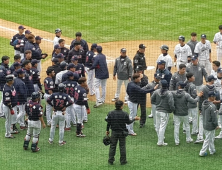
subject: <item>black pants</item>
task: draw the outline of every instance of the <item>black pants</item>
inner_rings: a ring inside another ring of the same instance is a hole
[[[109,158],[108,162],[113,163],[115,160],[116,147],[119,140],[120,156],[120,162],[121,164],[126,162],[126,137],[123,136],[122,132],[118,132],[112,131],[111,138],[110,148],[109,153]]]
[[[141,116],[140,119],[141,117],[140,121],[140,125],[144,125],[146,122],[147,115],[146,114],[146,103],[142,103],[142,104],[138,104],[138,108],[139,106],[140,105],[141,112]]]

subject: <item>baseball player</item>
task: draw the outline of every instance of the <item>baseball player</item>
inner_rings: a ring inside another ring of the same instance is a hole
[[[95,69],[95,85],[94,83],[96,98],[96,105],[95,103],[94,108],[96,108],[101,105],[105,102],[106,94],[106,84],[107,80],[109,77],[109,73],[106,60],[106,56],[102,53],[102,48],[101,46],[97,46],[96,49],[98,53],[95,58],[93,63],[92,67],[88,68],[88,70],[92,70]],[[100,92],[99,88],[101,85],[102,91],[102,96],[100,96]]]
[[[202,157],[207,155],[207,149],[209,149],[211,155],[215,154],[216,150],[215,149],[214,142],[215,130],[219,128],[218,126],[217,119],[217,109],[213,102],[214,102],[216,98],[216,94],[212,91],[208,93],[208,99],[203,102],[202,107],[203,122],[203,126],[205,135],[205,139],[201,150],[200,151],[199,155]]]
[[[80,41],[76,41],[72,44],[75,46],[71,49],[70,50],[68,56],[68,63],[71,63],[71,60],[73,56],[79,57],[78,58],[78,63],[82,64],[86,64],[84,63],[85,61],[85,59],[83,59],[83,56],[85,52],[84,52],[82,48],[81,43]]]
[[[179,65],[181,64],[185,64],[186,66],[187,62],[187,57],[192,56],[192,53],[190,47],[186,44],[185,43],[185,37],[181,35],[180,37],[179,35],[179,44],[176,45],[174,51],[175,56],[174,58],[174,62],[176,62],[177,71],[178,69],[179,71]]]
[[[76,136],[79,137],[84,137],[87,136],[83,134],[82,130],[82,126],[84,115],[85,110],[86,112],[86,108],[85,106],[87,102],[87,94],[85,88],[86,85],[87,87],[86,78],[83,77],[79,78],[78,83],[78,84],[80,84],[75,87],[74,102],[75,100],[74,109],[77,116],[77,125]]]
[[[42,106],[39,104],[40,100],[40,93],[38,92],[33,92],[31,96],[31,100],[26,103],[25,108],[26,114],[28,117],[28,128],[27,133],[24,139],[24,143],[23,146],[24,150],[27,150],[28,148],[31,137],[33,135],[32,143],[31,148],[32,152],[37,152],[41,149],[36,145],[38,145],[39,137],[41,129],[41,123],[43,128],[47,127],[46,126],[44,121],[43,118]]]
[[[219,25],[219,32],[216,33],[214,37],[213,41],[216,45],[217,51],[217,60],[220,62],[222,62],[222,25]]]
[[[55,76],[55,73],[52,67],[49,67],[46,72],[47,76],[44,81],[45,92],[44,97],[47,102],[47,99],[52,95],[54,88],[54,83],[52,78]],[[50,127],[51,125],[51,118],[52,108],[50,104],[46,103],[46,112],[47,126]]]
[[[16,77],[17,77],[17,75],[16,71],[21,68],[21,63],[17,62],[13,64],[14,68],[14,72],[11,73]]]
[[[26,50],[25,52],[25,56],[24,57],[21,61],[21,63],[22,63],[27,60],[31,61],[32,59],[32,51],[30,50]]]
[[[187,44],[190,48],[192,53],[193,56],[194,54],[194,50],[197,43],[198,43],[197,38],[197,33],[193,32],[191,33],[191,37],[190,41],[187,42]]]
[[[203,66],[206,70],[207,74],[210,75],[212,69],[211,60],[211,44],[209,40],[206,40],[206,36],[207,35],[203,34],[201,36],[201,41],[197,43],[196,48],[195,46],[194,54],[195,52],[198,56],[198,58],[200,66]]]
[[[52,59],[52,66],[49,67],[53,68],[54,72],[55,72],[55,76],[58,75],[56,74],[63,70],[61,69],[59,61],[57,58],[53,58],[55,59]],[[53,79],[55,83],[55,77]]]
[[[87,42],[83,39],[82,38],[82,33],[80,32],[76,32],[75,37],[76,35],[76,39],[73,40],[71,44],[70,49],[70,50],[74,49],[72,48],[75,47],[75,42],[77,42],[75,41],[80,42],[81,56],[81,60],[79,57],[79,63],[85,64],[86,58],[86,54],[89,50]]]
[[[79,77],[85,77],[85,69],[83,64],[78,63],[78,57],[77,56],[73,56],[71,60],[71,61],[75,66],[76,71],[75,72],[79,74]]]
[[[92,66],[94,58],[95,58],[97,51],[96,49],[97,45],[98,44],[92,44],[91,49],[91,50],[86,53],[85,72],[86,70],[87,76],[87,84],[89,88],[89,93],[92,97],[95,93],[95,90],[93,85],[94,83],[94,81],[95,69],[89,70],[87,69],[90,68]]]
[[[151,102],[155,104],[156,106],[156,128],[158,139],[157,145],[160,146],[164,146],[168,145],[168,144],[164,142],[164,136],[166,127],[168,123],[169,117],[169,113],[170,113],[175,110],[174,101],[172,93],[168,91],[168,82],[165,80],[161,80],[161,89],[156,90],[151,97]]]
[[[61,49],[61,53],[62,53],[64,57],[66,62],[68,63],[68,57],[69,49],[65,47],[65,40],[64,39],[60,39],[59,41],[59,45]]]
[[[75,81],[74,80],[74,74],[72,72],[68,72],[67,75],[68,76],[67,80],[62,83],[65,85],[65,93],[70,97],[73,102],[74,102],[75,87],[77,86],[77,82]],[[72,119],[73,124],[76,125],[76,113],[74,111],[74,106],[73,104],[71,105],[70,106],[66,108],[66,116],[65,114],[66,126],[65,131],[70,131],[71,129],[71,125],[70,123]]]
[[[9,61],[10,57],[6,56],[3,56],[1,60],[2,60],[2,62],[0,66],[0,91],[1,93],[6,82],[5,78],[6,78],[7,75],[11,74],[11,72],[9,68]],[[0,106],[0,117],[4,118],[4,114],[2,109],[3,109],[2,99],[1,97]],[[1,95],[2,97],[2,94]]]
[[[27,39],[29,35],[29,34],[33,33],[29,31],[31,30],[26,30],[25,32],[25,36],[22,40],[21,38],[20,47],[20,55],[22,60],[24,57],[24,51],[25,53],[24,48],[24,47],[26,43],[27,41],[28,43],[28,39]]]
[[[14,138],[14,136],[10,134],[13,133],[18,133],[17,128],[15,129],[16,118],[17,116],[14,111],[18,110],[16,109],[17,101],[17,97],[15,89],[13,85],[14,81],[14,76],[12,75],[7,75],[6,78],[6,84],[4,85],[3,92],[3,111],[6,118],[5,125],[6,132],[5,135],[6,138]]]
[[[167,69],[165,67],[166,62],[164,60],[160,60],[157,64],[158,65],[158,69],[156,70],[156,74],[162,78],[160,79],[165,79],[168,83],[168,88],[169,86],[172,75],[171,72]]]
[[[62,81],[60,82],[63,82],[67,80],[68,76],[67,77],[68,72],[72,72],[74,76],[74,81],[78,81],[79,77],[79,74],[75,72],[76,67],[75,66],[73,63],[69,63],[71,64],[68,64],[67,69],[68,71],[62,75]]]
[[[59,64],[64,61],[64,55],[61,53],[60,53],[54,58],[57,58],[59,62]]]
[[[25,71],[21,68],[16,71],[17,76],[14,81],[14,85],[16,92],[18,96],[18,103],[17,107],[19,111],[19,114],[17,116],[16,122],[20,124],[20,129],[22,130],[26,129],[24,122],[25,110],[25,104],[27,101],[27,96],[28,90],[26,85],[23,80],[25,76]]]
[[[68,95],[64,93],[65,87],[65,85],[61,83],[58,86],[58,92],[54,93],[47,99],[47,103],[53,108],[52,122],[50,132],[50,137],[48,142],[51,144],[53,143],[55,132],[56,125],[59,124],[59,145],[62,146],[67,142],[63,140],[64,136],[65,118],[65,112],[66,108],[73,104],[72,100],[71,99]]]
[[[18,54],[14,56],[14,63],[10,66],[10,70],[12,74],[15,70],[14,65],[16,63],[20,63],[21,61],[21,56]]]
[[[136,72],[136,70],[135,70],[137,67],[137,65],[142,65],[143,69],[144,70],[148,69],[147,68],[146,64],[145,51],[146,46],[144,44],[140,44],[139,47],[139,49],[133,59],[133,69],[135,74]]]
[[[57,55],[61,53],[61,48],[59,44],[58,44],[54,46],[53,54],[52,55],[52,59],[57,58]]]
[[[175,108],[174,113],[174,132],[175,144],[178,146],[180,142],[179,137],[179,133],[180,123],[183,122],[185,126],[186,136],[186,142],[189,143],[193,142],[193,140],[191,137],[190,133],[190,129],[188,113],[188,103],[192,103],[195,104],[198,102],[199,98],[200,97],[196,97],[194,100],[190,95],[190,94],[185,92],[184,88],[186,85],[187,84],[183,82],[185,81],[179,81],[178,84],[178,90],[172,92],[173,95]],[[200,96],[201,98],[202,93],[197,96]]]
[[[56,85],[60,84],[62,82],[62,78],[63,74],[67,73],[68,72],[67,68],[68,64],[64,61],[60,63],[60,65],[61,71],[56,75],[55,82]]]
[[[179,67],[179,71],[177,72],[175,72],[170,81],[170,85],[169,90],[171,91],[178,90],[178,82],[181,81],[185,82],[186,80],[186,65],[184,64],[180,64]]]
[[[113,73],[113,79],[115,82],[116,78],[116,73],[117,75],[117,89],[115,95],[115,96],[112,100],[112,102],[114,102],[119,99],[121,86],[123,82],[125,86],[125,89],[127,89],[127,84],[128,86],[129,81],[131,81],[132,73],[132,63],[130,59],[126,54],[126,49],[124,48],[123,47],[120,51],[120,57],[116,58]],[[125,95],[125,104],[127,104],[128,98],[127,92]]]
[[[192,63],[186,67],[186,72],[189,73],[193,73],[195,78],[195,81],[193,82],[196,87],[197,91],[197,93],[199,93],[201,88],[202,88],[203,82],[203,78],[204,76],[206,82],[207,80],[207,75],[208,77],[206,70],[202,67],[204,66],[200,66],[198,62],[198,58],[197,56],[193,56],[192,59]]]
[[[173,62],[171,57],[168,53],[169,47],[167,45],[163,45],[160,47],[161,51],[162,54],[160,54],[157,60],[157,64],[160,60],[164,60],[166,62],[165,67],[167,69],[170,71],[171,71],[171,69],[173,66]]]
[[[208,95],[209,92],[214,92],[216,94],[216,98],[213,103],[214,103],[216,107],[220,102],[220,96],[218,91],[216,91],[216,89],[214,85],[214,81],[216,80],[213,75],[209,75],[211,76],[208,76],[207,80],[208,80],[206,85],[202,87],[203,88],[199,91],[202,91],[204,96],[200,97],[199,104],[199,114],[200,112],[199,119],[199,133],[197,137],[197,139],[194,143],[196,144],[201,143],[204,141],[203,138],[203,120],[202,109],[202,105],[205,99],[206,100],[207,100],[209,96]]]
[[[23,33],[25,28],[23,27],[25,26],[20,25],[18,28],[19,33],[15,34],[10,41],[10,45],[14,47],[15,53],[14,51],[14,55],[19,54],[20,54],[20,45],[21,41],[25,36]]]
[[[58,44],[59,44],[60,36],[61,38],[62,30],[59,28],[58,27],[55,31],[55,37],[53,41],[53,47]]]
[[[40,79],[41,79],[40,77],[40,73],[37,69],[37,65],[39,62],[38,60],[34,59],[31,61],[32,66],[31,70],[32,74],[32,78],[35,91],[36,92],[41,92],[42,94],[42,87]]]
[[[129,117],[132,118],[134,118],[137,114],[137,107],[140,100],[139,98],[140,98],[142,94],[150,93],[157,89],[158,87],[158,85],[157,84],[154,88],[148,89],[146,85],[144,88],[141,88],[139,85],[141,81],[142,75],[143,74],[135,73],[132,78],[134,79],[128,84],[127,89],[126,91],[129,97],[128,104],[128,108],[129,106],[130,113]],[[138,135],[134,132],[133,128],[133,124],[135,123],[132,123],[126,126],[128,130],[129,135],[135,136]]]

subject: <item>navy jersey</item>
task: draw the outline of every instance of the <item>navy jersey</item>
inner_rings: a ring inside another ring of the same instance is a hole
[[[5,84],[3,90],[3,104],[12,108],[13,107],[17,105],[17,97],[15,88],[12,84],[12,86],[6,85],[8,84]]]
[[[8,65],[7,65],[3,63],[1,63],[0,68],[0,91],[2,91],[4,84],[5,86],[6,80],[7,79],[5,79],[7,75],[11,74],[11,72]]]
[[[40,47],[39,49],[38,45],[37,47],[35,43],[32,43],[28,41],[28,43],[27,41],[24,47],[24,51],[29,50],[33,51],[32,52],[32,59],[42,60],[40,59],[42,59]]]
[[[62,75],[62,82],[65,82],[68,78],[67,74],[68,72]],[[78,73],[75,72],[73,73],[74,77],[74,81],[76,81],[77,82],[79,78],[79,77]],[[71,72],[70,70],[69,72]]]
[[[45,93],[48,94],[49,94],[48,90],[53,90],[54,88],[54,82],[52,78],[51,77],[47,77],[44,79],[44,83]]]
[[[25,84],[27,87],[28,91],[27,95],[29,96],[27,97],[31,97],[31,95],[35,90],[34,91],[33,79],[33,75],[31,70],[25,70],[25,75],[24,80]]]
[[[78,63],[77,62],[76,71],[75,72],[79,74],[79,77],[85,77],[85,70],[83,65]]]
[[[40,74],[39,70],[35,69],[37,68],[32,67],[31,69],[32,73],[32,76],[33,84],[37,84],[40,90],[42,90],[42,88],[40,80]]]
[[[22,40],[21,38],[20,47],[20,52],[23,53],[25,52],[24,49],[25,44],[29,41],[28,40],[25,36]]]
[[[75,81],[67,80],[64,82],[62,83],[66,86],[65,89],[65,93],[69,95],[70,97],[74,98],[74,91],[75,87],[77,84],[77,82]]]
[[[24,34],[21,35],[17,33],[18,34],[14,35],[10,41],[10,45],[14,47],[15,50],[20,51],[20,47],[16,48],[16,45],[20,45],[21,41],[25,36]]]
[[[18,78],[15,78],[14,82],[14,86],[17,94],[18,96],[17,95],[18,99],[18,105],[25,104],[25,103],[27,100],[27,94],[28,90],[27,87],[22,79],[17,77]]]
[[[64,57],[64,60],[68,63],[68,53],[69,53],[69,49],[65,47],[61,47],[61,52],[59,52],[63,54]],[[55,50],[53,50],[53,52],[52,52],[52,58],[55,57],[54,55],[55,54]],[[56,55],[57,56],[57,55]]]
[[[40,116],[41,118],[43,114],[42,110],[42,106],[37,102],[34,102],[30,100],[31,101],[28,101],[25,105],[25,109],[27,116],[28,114],[28,118],[29,120],[38,121]]]
[[[62,111],[62,109],[69,106],[73,104],[73,103],[70,97],[66,94],[62,92],[55,92],[57,93],[53,93],[47,100],[47,103],[52,106],[55,110]]]
[[[75,104],[80,105],[86,105],[87,101],[87,97],[86,90],[82,87],[79,85],[78,84],[75,88],[74,100]]]
[[[82,63],[85,64],[82,59],[82,57],[84,53],[85,52],[81,49],[77,51],[73,48],[73,49],[69,51],[68,58],[68,63],[71,63],[71,58],[77,56],[78,58],[78,63]]]
[[[10,70],[12,74],[15,70],[14,65],[15,62],[10,66],[9,70],[10,68]]]
[[[86,54],[86,59],[85,66],[89,68],[92,66],[93,61],[95,54],[93,51],[88,51]]]
[[[82,62],[78,62],[81,63],[85,64],[86,56],[87,51],[89,51],[88,45],[86,41],[83,39],[80,40],[80,41],[82,49],[81,48],[82,52],[82,55],[81,53],[82,57]],[[76,39],[74,39],[71,44],[70,49],[71,50],[72,50],[74,46],[74,41],[75,43]]]

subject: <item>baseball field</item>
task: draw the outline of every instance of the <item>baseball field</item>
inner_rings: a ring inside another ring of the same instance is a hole
[[[44,39],[41,45],[42,50],[51,55],[53,47],[51,40],[54,38],[54,30],[58,28],[62,29],[62,37],[65,39],[68,46],[74,37],[76,31],[81,31],[85,40],[91,45],[91,43],[97,43],[103,47],[103,51],[107,58],[110,76],[107,85],[107,89],[106,104],[98,108],[93,108],[94,102],[94,97],[90,97],[90,103],[91,113],[88,117],[89,121],[85,124],[84,133],[88,136],[85,138],[79,138],[75,137],[75,127],[69,132],[65,132],[64,140],[68,143],[63,146],[58,146],[58,129],[56,130],[55,143],[50,146],[48,142],[50,128],[42,129],[39,141],[40,152],[36,153],[23,150],[23,142],[26,132],[21,130],[15,139],[7,139],[4,137],[5,129],[4,125],[5,119],[0,119],[0,165],[2,170],[15,169],[42,169],[46,170],[51,169],[75,169],[80,170],[113,169],[136,169],[140,170],[173,169],[221,169],[222,149],[222,140],[216,140],[215,145],[217,153],[203,158],[198,156],[202,144],[187,144],[185,136],[180,128],[180,145],[176,147],[174,143],[172,114],[168,124],[165,135],[165,141],[169,145],[166,147],[159,147],[156,144],[158,139],[153,126],[153,119],[148,119],[145,127],[141,129],[138,122],[135,123],[135,132],[139,135],[135,137],[131,136],[127,137],[127,156],[128,164],[124,166],[119,165],[119,150],[117,149],[116,160],[113,166],[107,164],[109,147],[103,145],[102,139],[105,134],[106,126],[105,118],[107,113],[115,107],[110,103],[115,94],[116,84],[112,79],[112,73],[115,58],[119,56],[120,49],[125,46],[128,56],[132,59],[136,52],[140,43],[146,44],[146,61],[148,66],[156,66],[156,60],[160,52],[159,47],[164,44],[169,46],[169,53],[173,58],[173,50],[178,41],[177,40],[179,35],[184,35],[188,42],[191,32],[197,32],[199,38],[202,33],[206,34],[208,39],[212,42],[213,36],[218,30],[218,25],[222,25],[221,16],[222,2],[214,0],[210,1],[204,0],[200,1],[196,0],[173,1],[155,0],[157,1],[147,0],[135,1],[129,0],[95,1],[89,0],[85,1],[75,0],[77,1],[65,0],[61,1],[53,0],[24,1],[12,0],[10,1],[0,1],[0,56],[7,55],[11,57],[11,64],[13,61],[14,50],[9,44],[10,39],[15,33],[19,25],[23,25],[35,35],[41,35]],[[42,81],[46,75],[45,71],[51,63],[50,56],[43,63],[43,70],[41,74]],[[155,71],[154,69],[145,72],[151,82]],[[216,59],[215,46],[212,44],[212,58]],[[124,88],[123,87],[121,97],[123,100],[124,94]],[[124,105],[124,110],[128,112],[128,107]],[[150,108],[147,108],[147,114],[150,114]],[[191,137],[196,141],[196,136]],[[220,132],[217,129],[216,135]],[[149,97],[147,106],[149,106]],[[140,109],[137,114],[140,115]]]

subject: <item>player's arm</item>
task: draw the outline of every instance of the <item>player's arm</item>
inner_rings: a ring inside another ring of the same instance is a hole
[[[154,92],[151,97],[151,103],[156,103],[156,92]]]
[[[47,102],[49,105],[53,107],[52,101],[54,96],[52,94],[49,98],[48,96]]]
[[[206,82],[208,81],[207,76],[208,78],[208,75],[205,68],[202,67],[202,73]]]
[[[175,78],[173,75],[170,81],[169,91],[170,90],[171,91],[175,90],[176,85]]]
[[[82,76],[85,77],[85,69],[83,65],[82,66]]]
[[[130,60],[129,59],[128,67],[129,77],[129,81],[131,81],[133,69],[132,65],[132,61]]]
[[[114,67],[113,72],[113,79],[116,80],[116,76],[115,78],[117,71],[117,60],[116,58]]]
[[[10,41],[10,45],[13,46],[15,45],[13,43],[16,39],[14,35]]]
[[[212,120],[213,125],[214,123],[215,129],[218,125],[217,113],[216,109],[211,108],[210,111],[211,118]]]
[[[98,64],[99,64],[99,60],[98,57],[95,57],[93,62],[92,67],[89,68],[89,70],[91,70],[95,69]]]

